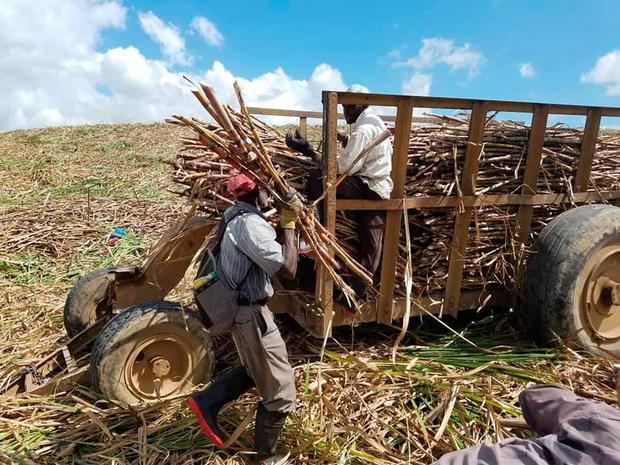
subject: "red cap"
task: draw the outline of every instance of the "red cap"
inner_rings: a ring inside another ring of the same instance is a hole
[[[256,187],[256,183],[245,174],[237,174],[229,178],[227,185],[228,191],[236,198],[241,197],[248,193],[253,191]]]

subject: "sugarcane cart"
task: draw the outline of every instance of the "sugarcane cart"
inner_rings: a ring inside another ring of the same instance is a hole
[[[535,337],[546,341],[555,335],[572,340],[593,351],[620,353],[620,207],[620,189],[600,191],[589,182],[602,117],[620,117],[620,109],[571,105],[355,93],[325,91],[323,95],[323,113],[261,109],[252,109],[254,113],[299,117],[302,132],[306,132],[307,118],[322,116],[324,160],[327,186],[336,180],[338,104],[361,104],[396,108],[392,177],[394,185],[390,200],[341,200],[329,189],[324,202],[324,226],[335,235],[337,211],[372,209],[386,210],[385,234],[377,298],[365,303],[355,320],[334,303],[333,281],[320,265],[316,266],[314,301],[300,299],[276,282],[276,294],[268,305],[275,313],[288,313],[313,336],[326,337],[333,327],[362,321],[389,324],[406,316],[430,314],[455,316],[460,310],[491,306],[519,306]],[[211,379],[215,360],[214,342],[194,310],[164,299],[181,280],[204,243],[215,222],[200,216],[186,217],[163,235],[141,267],[99,269],[83,277],[69,294],[65,308],[65,327],[71,338],[68,343],[3,387],[5,393],[45,394],[66,388],[68,384],[92,382],[105,396],[130,404],[178,396]],[[410,131],[416,108],[470,111],[465,152],[458,190],[453,195],[405,196]],[[566,211],[556,216],[537,237],[535,251],[524,265],[523,254],[515,253],[515,272],[513,286],[488,286],[478,289],[465,288],[461,284],[475,210],[491,206],[514,208],[510,247],[519,252],[530,246],[533,211],[541,205],[561,205]],[[450,208],[454,213],[453,233],[449,250],[446,285],[440,292],[408,299],[395,296],[399,247],[403,216],[409,211],[430,211]],[[479,193],[476,189],[480,159],[484,144],[484,130],[489,113],[501,111],[532,114],[519,192],[508,193]],[[564,193],[536,193],[548,120],[550,114],[586,116],[575,177]]]

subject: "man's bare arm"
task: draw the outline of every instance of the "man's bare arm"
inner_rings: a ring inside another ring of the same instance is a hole
[[[299,196],[293,189],[288,195],[289,199],[287,203],[280,210],[279,220],[283,233],[284,242],[282,246],[283,258],[283,264],[278,273],[289,279],[293,279],[296,274],[298,258],[298,253],[296,243],[295,227],[299,213],[303,208],[303,204]]]
[[[283,229],[283,233],[284,239],[282,247],[284,260],[281,268],[278,273],[287,279],[293,279],[296,274],[298,259],[298,252],[295,240],[295,229]]]

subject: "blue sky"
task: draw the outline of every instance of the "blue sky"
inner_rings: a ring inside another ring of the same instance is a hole
[[[26,70],[2,91],[20,117],[16,127],[102,121],[159,119],[176,109],[187,111],[192,103],[180,94],[182,73],[227,88],[233,78],[241,79],[251,103],[316,109],[320,104],[320,86],[341,87],[360,82],[374,92],[397,93],[620,106],[620,2],[607,0],[583,1],[509,1],[505,0],[461,1],[338,2],[332,1],[256,1],[250,2],[110,0],[41,0],[45,8],[31,10],[18,0],[8,0],[0,9],[0,43],[14,60],[0,57],[0,67],[19,69],[15,61],[35,47],[48,58],[58,53],[61,64],[51,65],[49,70]],[[63,102],[44,90],[46,77],[63,75],[72,76],[55,84],[54,89],[62,88]],[[31,30],[31,36],[19,41],[11,36],[10,21],[13,26]],[[209,24],[211,35],[201,34],[195,24],[197,17]],[[39,95],[45,111],[35,109],[26,95]],[[11,128],[10,116],[0,114],[0,128]],[[63,17],[63,30],[46,19],[51,16]],[[69,46],[77,43],[84,49],[77,52]],[[229,90],[220,90],[226,100],[231,95]],[[3,16],[9,30],[2,28]]]
[[[132,13],[150,11],[181,28],[190,23],[193,16],[202,14],[214,22],[225,37],[224,45],[210,49],[196,36],[187,37],[187,46],[196,54],[195,69],[209,67],[213,60],[221,60],[233,73],[243,76],[256,76],[281,65],[292,77],[302,78],[310,75],[316,65],[325,62],[340,70],[347,82],[360,82],[376,92],[400,93],[402,83],[411,72],[406,68],[394,68],[387,56],[389,52],[402,47],[401,56],[414,56],[420,47],[422,39],[438,37],[454,40],[456,44],[468,43],[485,56],[478,75],[472,77],[439,65],[433,74],[432,95],[454,96],[614,105],[620,105],[620,95],[610,99],[599,86],[581,84],[580,75],[592,68],[598,57],[612,49],[620,48],[620,1],[509,1],[505,0],[461,1],[412,1],[384,2],[379,8],[376,1],[339,2],[333,1],[260,1],[244,2],[170,1],[156,2],[140,1],[130,2]],[[159,47],[140,30],[137,23],[122,31],[112,31],[104,36],[103,46],[137,44],[146,56],[154,59],[160,57]],[[537,76],[525,80],[519,73],[520,63],[532,63]]]

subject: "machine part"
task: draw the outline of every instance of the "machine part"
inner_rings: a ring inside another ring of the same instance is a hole
[[[66,390],[77,384],[83,385],[89,382],[88,364],[84,357],[89,348],[104,325],[105,320],[101,319],[73,337],[64,345],[55,350],[51,354],[13,376],[7,377],[0,387],[0,394],[15,395],[25,393],[41,395],[45,395]]]
[[[120,309],[144,302],[155,301],[161,301],[182,279],[194,258],[213,228],[217,223],[211,219],[199,216],[191,217],[187,216],[166,231],[154,247],[145,262],[134,275],[122,276],[117,276],[114,288],[115,306]]]
[[[159,400],[189,392],[194,386],[208,382],[212,377],[215,359],[215,352],[212,338],[203,325],[197,313],[174,302],[161,301],[140,304],[130,307],[114,317],[105,325],[95,342],[91,356],[91,383],[105,396],[131,405]]]
[[[64,311],[64,326],[69,337],[75,336],[107,313],[111,313],[112,307],[112,303],[111,294],[114,281],[114,276],[115,268],[109,267],[93,271],[83,276],[70,291],[65,302]]]
[[[528,259],[522,290],[523,297],[522,306],[525,321],[531,333],[538,342],[548,342],[556,337],[572,339],[595,354],[610,351],[620,354],[620,208],[609,205],[586,205],[565,212],[549,223],[539,236],[535,246],[535,253]]]
[[[194,212],[190,212],[166,231],[152,250],[143,266],[105,268],[94,271],[82,277],[70,292],[65,303],[64,322],[66,330],[71,338],[68,342],[25,370],[21,370],[0,383],[0,394],[16,395],[23,393],[47,394],[68,388],[75,384],[87,383],[89,376],[87,355],[92,344],[105,322],[121,309],[145,302],[161,301],[182,278],[194,257],[215,223],[212,219],[191,216]]]
[[[65,303],[64,314],[64,325],[68,335],[72,337],[104,316],[111,316],[113,309],[121,309],[144,302],[163,300],[182,278],[206,237],[213,227],[213,221],[203,217],[185,217],[166,231],[155,246],[142,267],[112,267],[95,270],[82,277],[71,290]]]

